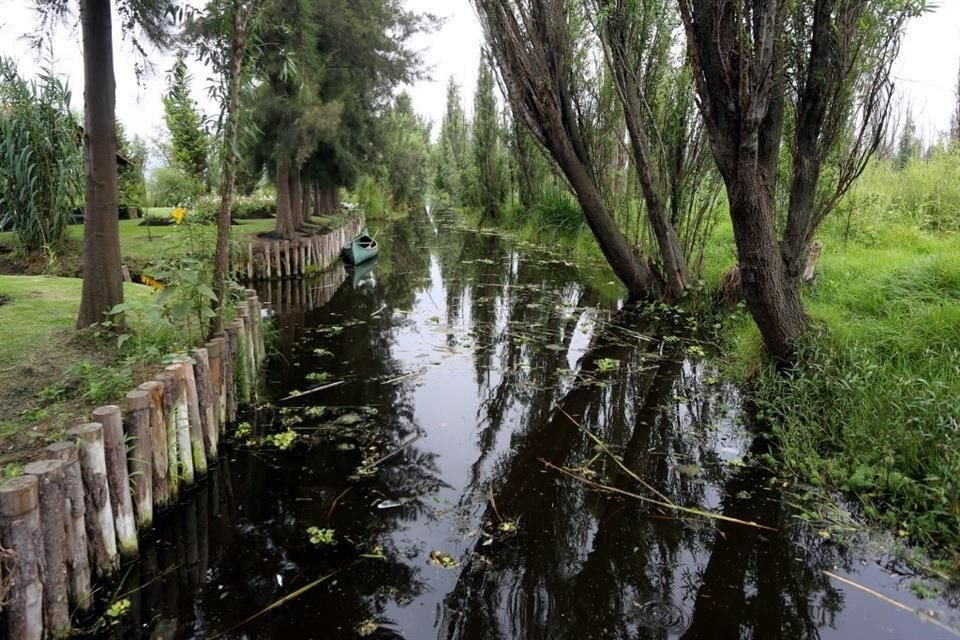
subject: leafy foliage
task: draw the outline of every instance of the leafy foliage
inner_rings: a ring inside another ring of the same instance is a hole
[[[50,252],[58,247],[73,213],[82,198],[83,156],[79,138],[80,127],[70,111],[70,91],[50,70],[43,71],[34,81],[28,82],[20,77],[12,60],[4,59],[0,61],[0,227],[12,226],[21,249],[28,252],[43,250]]]
[[[166,124],[170,133],[174,165],[178,170],[198,183],[203,184],[207,179],[207,161],[209,146],[208,134],[203,127],[203,120],[190,93],[190,78],[183,55],[177,57],[168,77],[168,89],[163,101]]]
[[[386,127],[384,135],[384,143],[380,158],[381,170],[394,207],[404,209],[419,202],[427,186],[429,167],[429,125],[415,114],[409,95],[402,93],[396,100],[386,118]]]
[[[478,73],[478,80],[475,94],[471,149],[472,156],[470,201],[473,205],[481,209],[484,218],[496,219],[507,195],[508,185],[505,154],[501,138],[500,124],[495,93],[495,84],[491,63],[486,56],[482,56]]]
[[[154,206],[172,206],[185,205],[192,203],[194,199],[202,193],[203,185],[196,177],[176,167],[162,167],[153,171],[148,187],[149,199]]]

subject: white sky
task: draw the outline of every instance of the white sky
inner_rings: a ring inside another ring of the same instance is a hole
[[[938,0],[939,9],[914,21],[909,27],[895,71],[899,89],[911,105],[924,137],[929,139],[948,129],[960,61],[960,0]],[[466,110],[472,110],[472,94],[476,79],[482,33],[469,0],[405,0],[408,7],[421,11],[428,11],[447,19],[441,29],[434,33],[418,37],[413,46],[421,50],[433,76],[431,80],[422,81],[407,89],[412,96],[415,108],[438,126],[444,110],[446,83],[451,75],[461,84]],[[118,117],[129,131],[149,140],[163,131],[162,93],[165,73],[171,63],[170,55],[157,53],[150,57],[156,70],[140,84],[133,73],[133,51],[119,37],[115,37]],[[35,73],[42,64],[21,37],[35,28],[37,21],[33,9],[35,0],[0,0],[0,53],[17,58],[22,74]],[[73,22],[57,31],[52,40],[56,72],[67,77],[73,92],[74,105],[79,110],[82,105],[82,61],[75,17]],[[194,67],[194,95],[201,104],[210,109],[206,94],[207,83],[203,69]]]

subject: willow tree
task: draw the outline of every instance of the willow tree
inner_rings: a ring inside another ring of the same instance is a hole
[[[84,83],[84,144],[86,163],[84,211],[83,282],[77,326],[82,328],[103,321],[104,314],[123,302],[119,233],[116,122],[115,116],[116,84],[114,75],[112,5],[111,0],[79,0],[83,55]],[[176,6],[174,0],[117,0],[116,9],[121,19],[121,26],[140,55],[146,55],[145,46],[148,42],[161,47],[169,42],[168,36]],[[72,2],[68,0],[36,0],[44,25],[40,32],[47,35],[49,26],[72,11]],[[38,43],[44,41],[42,35],[35,38]]]
[[[679,0],[696,88],[713,155],[726,188],[745,300],[770,353],[778,359],[792,360],[796,343],[808,326],[800,291],[801,276],[814,233],[861,173],[882,140],[892,97],[890,72],[907,19],[923,10],[925,0]],[[785,194],[778,212],[779,193]]]
[[[662,278],[647,258],[638,254],[618,227],[603,194],[596,170],[595,151],[592,147],[589,114],[593,101],[592,86],[597,84],[600,72],[590,68],[591,52],[584,44],[585,31],[582,13],[574,3],[549,0],[472,0],[484,28],[488,48],[497,65],[500,81],[515,117],[523,122],[534,138],[550,155],[575,194],[587,223],[612,270],[632,295],[659,296],[663,288]]]
[[[188,41],[204,63],[213,69],[215,75],[211,93],[218,99],[221,108],[218,126],[220,133],[221,157],[220,206],[217,218],[217,237],[215,253],[214,284],[216,315],[213,322],[212,333],[222,329],[222,311],[225,306],[229,265],[229,245],[233,198],[237,178],[239,135],[241,124],[241,94],[250,77],[251,60],[258,50],[253,42],[267,0],[209,0],[201,11],[191,12],[186,33]]]
[[[667,293],[675,299],[680,298],[691,282],[690,257],[703,242],[708,226],[703,224],[703,211],[695,206],[699,197],[708,197],[709,184],[706,180],[705,145],[694,106],[692,81],[671,45],[681,30],[675,0],[584,0],[601,42],[622,112],[629,138],[629,146],[646,213],[646,219],[655,240]],[[686,238],[682,240],[679,225],[685,226]]]

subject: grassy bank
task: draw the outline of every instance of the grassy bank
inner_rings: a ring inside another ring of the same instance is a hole
[[[771,425],[782,474],[849,494],[862,504],[865,516],[886,526],[897,535],[928,549],[955,571],[960,560],[960,156],[956,153],[899,168],[875,162],[817,235],[824,246],[817,281],[805,290],[806,305],[814,325],[801,346],[801,363],[789,376],[780,375],[767,364],[757,328],[743,308],[724,317],[720,351],[731,376],[751,383],[752,396]],[[590,232],[579,225],[575,206],[553,204],[530,211],[508,210],[496,224],[526,240],[560,248],[579,263],[602,260]],[[716,289],[723,274],[736,263],[731,225],[723,213],[708,246],[701,276],[706,293]]]
[[[121,254],[124,263],[132,270],[139,273],[149,264],[179,248],[175,225],[151,226],[141,224],[142,220],[120,220],[120,232]],[[16,258],[16,268],[31,273],[52,273],[57,275],[80,276],[83,225],[74,225],[67,228],[66,237],[60,250],[53,255],[52,263],[26,258]],[[259,234],[271,232],[277,222],[272,218],[238,220],[231,228],[232,239],[239,243],[255,240]],[[1,232],[0,237],[0,252],[5,251],[10,255],[16,250],[13,232]],[[342,222],[343,216],[312,217],[312,222],[320,227],[333,228]],[[168,217],[171,209],[147,209],[147,215],[151,217]],[[209,241],[214,242],[213,225],[209,225],[210,230]]]
[[[932,551],[956,571],[960,560],[960,234],[960,159],[952,156],[898,170],[875,164],[818,237],[825,244],[818,279],[806,292],[807,308],[815,324],[802,346],[801,365],[786,378],[763,365],[757,328],[742,314],[726,323],[732,361],[741,376],[756,371],[754,395],[770,422],[785,470],[804,480],[847,492],[862,504],[866,515],[899,535]]]
[[[137,373],[158,364],[160,358],[151,351],[138,349],[132,344],[119,350],[115,336],[98,336],[96,331],[77,332],[74,328],[82,283],[79,279],[36,276],[0,276],[0,430],[0,468],[5,473],[13,473],[15,463],[22,461],[50,442],[60,439],[67,428],[87,420],[91,409],[100,404],[121,401],[125,392],[134,387]],[[173,327],[133,312],[128,319],[130,333],[138,335],[138,346],[155,345],[157,354],[176,348],[179,338]],[[152,303],[153,291],[147,286],[126,284],[125,298],[136,308]]]

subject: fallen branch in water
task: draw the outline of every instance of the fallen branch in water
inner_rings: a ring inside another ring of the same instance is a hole
[[[225,630],[209,636],[209,640],[213,640],[228,634],[269,612],[291,601],[307,592],[340,573],[353,567],[360,563],[364,559],[360,558],[347,566],[329,573],[280,599],[276,601],[240,622]]]
[[[704,518],[713,519],[775,532],[777,529],[764,525],[690,507],[686,507],[654,499],[611,486],[599,483],[574,473],[569,470],[553,464],[542,458],[538,458],[546,467],[557,471],[599,491],[603,491],[617,494],[632,498],[667,509],[690,514]]]
[[[349,486],[339,494],[335,498],[332,503],[326,515],[326,520],[329,521],[335,508],[340,500],[352,489],[352,485]]]
[[[342,380],[312,388],[306,391],[292,394],[280,399],[280,401],[285,401],[291,399],[301,397],[310,394],[342,385],[345,381]]]
[[[426,370],[426,367],[422,367],[416,371],[410,372],[385,381],[381,384],[392,384],[411,377],[423,374]]]
[[[559,411],[571,421],[575,425],[590,437],[599,448],[606,454],[627,474],[642,486],[662,500],[672,506],[674,505],[673,501],[659,491],[641,478],[624,464],[620,459],[611,452],[605,443],[561,408]]]
[[[960,637],[960,630],[943,623],[921,610],[912,608],[872,589],[826,570],[822,570],[826,576],[873,596],[894,607],[917,616],[922,620],[932,624],[948,632],[956,637]]]
[[[383,462],[396,455],[404,450],[423,436],[422,431],[407,441],[398,448],[387,454],[368,464],[362,466],[362,468],[371,469],[377,466]]]
[[[497,518],[499,523],[505,522],[504,521],[497,507],[494,495],[492,484],[490,484],[488,489],[489,495],[490,500],[492,508]]]

